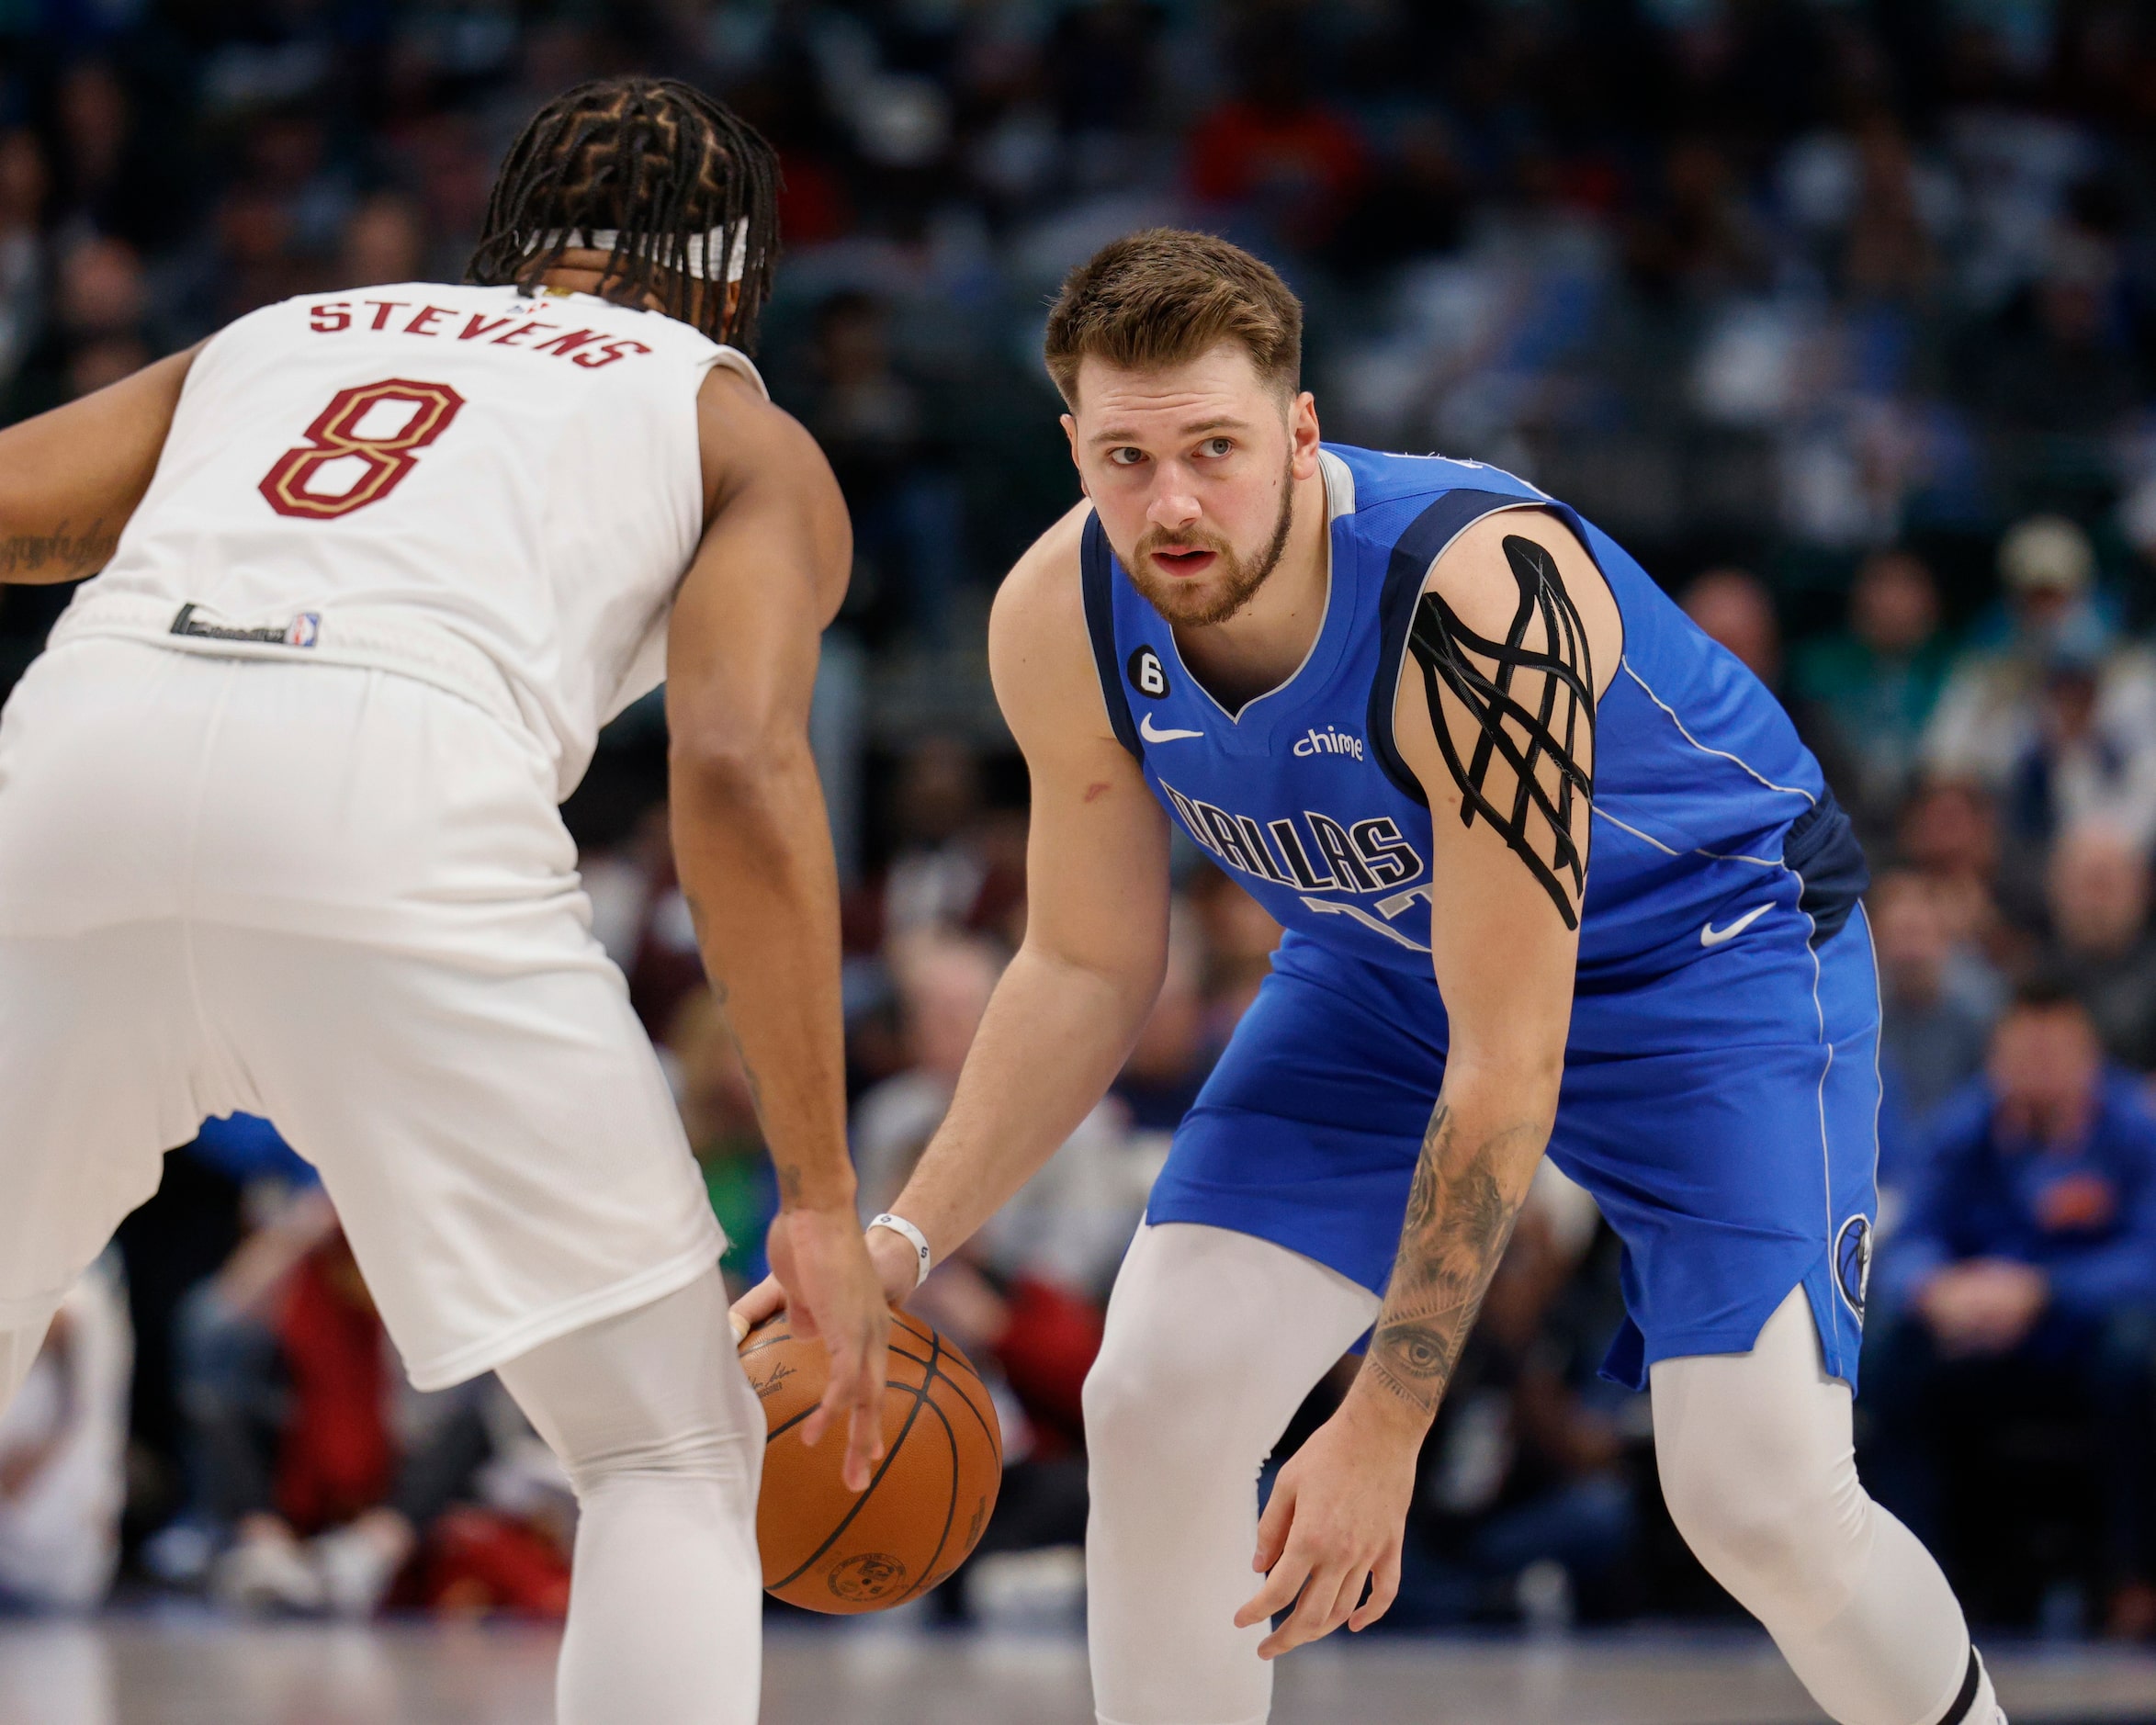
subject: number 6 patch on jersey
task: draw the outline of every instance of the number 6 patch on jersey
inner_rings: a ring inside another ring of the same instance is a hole
[[[286,452],[259,483],[259,490],[274,510],[285,516],[322,519],[344,515],[383,500],[416,465],[416,452],[438,439],[465,404],[462,397],[447,384],[390,378],[339,390],[304,433],[309,442]]]

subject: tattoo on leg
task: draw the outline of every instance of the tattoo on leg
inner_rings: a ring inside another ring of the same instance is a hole
[[[1448,1107],[1441,1099],[1432,1116],[1415,1174],[1391,1282],[1364,1367],[1381,1387],[1424,1415],[1432,1415],[1441,1400],[1517,1219],[1518,1202],[1504,1191],[1496,1177],[1499,1153],[1520,1127],[1507,1130],[1474,1147],[1462,1160]]]
[[[1580,745],[1592,742],[1595,722],[1592,663],[1585,627],[1548,549],[1532,540],[1511,535],[1501,543],[1518,591],[1518,604],[1503,642],[1490,640],[1469,629],[1438,592],[1427,592],[1419,600],[1408,643],[1422,673],[1438,746],[1462,795],[1462,823],[1471,826],[1478,814],[1507,841],[1550,896],[1568,929],[1576,929],[1586,866],[1586,812],[1592,799],[1592,772],[1579,763]],[[1464,760],[1439,701],[1440,686],[1463,708],[1477,735]],[[1492,766],[1500,761],[1514,774],[1508,806],[1501,806],[1488,791]],[[1535,692],[1531,705],[1514,692],[1522,672]],[[1530,622],[1540,622],[1542,646],[1525,646]]]

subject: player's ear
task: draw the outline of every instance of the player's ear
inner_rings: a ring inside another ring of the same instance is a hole
[[[1288,426],[1292,454],[1292,474],[1298,479],[1307,479],[1317,470],[1319,445],[1321,437],[1314,394],[1304,390],[1292,399],[1288,408]]]
[[[1060,415],[1060,423],[1067,435],[1074,466],[1078,470],[1082,492],[1089,495],[1085,483],[1083,466],[1079,455],[1075,418],[1070,412]]]

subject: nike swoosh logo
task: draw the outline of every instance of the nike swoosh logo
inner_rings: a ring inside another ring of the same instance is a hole
[[[1703,947],[1711,947],[1721,943],[1739,934],[1759,918],[1774,908],[1771,903],[1759,906],[1745,913],[1726,928],[1716,930],[1710,921],[1701,927],[1700,942]]]
[[[1139,730],[1142,738],[1150,744],[1200,737],[1204,734],[1201,730],[1172,728],[1165,729],[1156,728],[1150,712],[1142,716]]]

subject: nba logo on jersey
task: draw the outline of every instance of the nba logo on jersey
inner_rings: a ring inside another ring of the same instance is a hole
[[[320,639],[321,615],[314,612],[297,614],[287,626],[270,625],[257,627],[230,626],[212,622],[199,614],[200,607],[192,602],[181,605],[168,632],[175,636],[217,640],[311,648]]]

